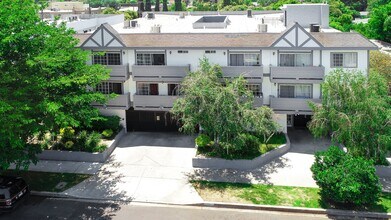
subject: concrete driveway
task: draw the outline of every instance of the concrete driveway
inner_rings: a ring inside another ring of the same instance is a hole
[[[98,198],[143,201],[179,203],[193,203],[202,202],[201,198],[192,186],[188,182],[187,176],[192,170],[191,158],[195,155],[196,151],[194,147],[194,136],[190,136],[177,133],[137,132],[132,132],[123,137],[109,160],[94,177],[65,192],[65,193],[86,198]]]

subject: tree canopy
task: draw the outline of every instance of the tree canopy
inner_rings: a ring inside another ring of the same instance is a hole
[[[383,77],[379,74],[373,73],[368,77],[359,72],[355,72],[339,69],[330,73],[326,78],[325,82],[322,86],[322,105],[311,104],[314,114],[312,120],[309,125],[311,132],[317,137],[325,136],[330,134],[333,140],[344,145],[347,149],[349,154],[374,160],[376,164],[387,164],[386,155],[391,149],[391,101],[388,95],[387,85]]]
[[[95,92],[91,89],[101,82],[109,77],[108,70],[100,66],[94,65],[90,66],[86,65],[89,58],[89,53],[76,48],[78,41],[73,37],[74,31],[67,29],[64,24],[59,27],[41,21],[38,15],[38,7],[33,0],[2,0],[0,4],[0,128],[0,169],[7,169],[11,163],[15,163],[19,166],[27,166],[31,161],[36,162],[35,154],[41,150],[34,143],[34,137],[47,131],[57,131],[61,128],[69,126],[75,127],[82,126],[87,126],[98,117],[98,110],[89,105],[95,101],[103,103],[107,99],[105,95]]]
[[[181,85],[181,97],[174,104],[172,112],[179,120],[180,124],[182,124],[181,131],[188,133],[195,133],[197,125],[201,126],[204,133],[213,138],[216,147],[222,142],[235,142],[236,138],[242,133],[253,132],[264,136],[266,140],[272,136],[277,130],[277,125],[272,119],[273,111],[269,108],[265,106],[254,109],[253,104],[254,96],[246,87],[247,82],[243,77],[239,77],[230,81],[226,80],[223,85],[221,79],[222,74],[221,67],[217,65],[211,65],[205,57],[200,62],[199,70],[188,74]]]

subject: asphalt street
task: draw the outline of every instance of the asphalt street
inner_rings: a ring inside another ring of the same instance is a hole
[[[119,220],[138,219],[136,220],[151,219],[175,219],[181,220],[204,219],[210,220],[217,219],[251,219],[258,220],[262,219],[269,220],[292,220],[296,219],[305,220],[336,219],[329,216],[321,215],[304,214],[277,212],[233,209],[205,207],[195,207],[172,205],[163,205],[147,203],[113,203],[94,201],[77,200],[32,196],[26,202],[10,213],[0,214],[0,219],[9,220],[32,220],[55,219],[63,220],[94,219],[115,219]],[[347,219],[345,218],[336,218],[339,219]]]

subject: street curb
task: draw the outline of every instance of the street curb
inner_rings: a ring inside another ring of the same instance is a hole
[[[334,216],[343,216],[356,217],[379,218],[391,218],[391,213],[370,212],[360,211],[345,210],[335,209],[308,208],[296,207],[280,206],[258,205],[245,204],[235,203],[208,202],[197,204],[192,204],[191,206],[209,207],[220,208],[229,208],[234,209],[253,210],[273,211],[282,212],[297,213],[310,214],[320,214]]]
[[[45,192],[31,191],[31,195],[40,196],[59,198],[71,199],[89,201],[101,202],[105,203],[116,202],[144,203],[145,204],[168,205],[173,205],[187,207],[195,207],[216,208],[239,209],[244,210],[248,210],[271,211],[278,212],[295,213],[335,216],[357,217],[362,218],[391,219],[391,213],[370,212],[332,209],[308,208],[296,207],[281,206],[259,205],[232,203],[212,202],[208,202],[189,204],[168,203],[162,202],[153,202],[132,200],[116,199],[106,199],[86,198],[68,195],[60,193],[50,192]]]

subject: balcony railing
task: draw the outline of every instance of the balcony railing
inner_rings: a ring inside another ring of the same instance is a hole
[[[165,111],[169,111],[173,106],[174,101],[179,98],[177,97],[179,96],[158,95],[140,95],[134,94],[133,97],[133,106],[135,110],[153,110],[158,111],[156,110]]]
[[[190,65],[184,66],[177,66],[155,65],[133,65],[132,68],[132,76],[134,81],[138,81],[159,82],[181,82],[190,70]]]
[[[111,69],[110,76],[109,80],[114,81],[126,81],[129,77],[129,69],[128,65],[107,65],[106,67],[109,69]]]
[[[223,77],[226,78],[238,77],[238,76],[242,75],[251,83],[261,83],[263,79],[263,67],[261,66],[224,66],[223,68],[222,66]]]
[[[299,67],[285,67],[280,66],[276,67],[271,67],[270,71],[271,75],[271,79],[270,77],[272,83],[322,83],[324,80],[325,73],[325,69],[323,66],[319,67],[315,66]]]
[[[270,107],[275,111],[273,112],[284,114],[300,114],[313,115],[312,111],[309,106],[308,102],[320,103],[322,101],[319,99],[315,99],[295,98],[279,98],[272,96],[270,96]]]
[[[263,104],[263,97],[254,97],[254,107],[261,107]]]
[[[130,108],[130,97],[129,93],[125,93],[127,94],[118,95],[114,98],[109,100],[108,101],[106,104],[94,103],[92,105],[100,108],[117,109],[122,109],[126,110]]]

